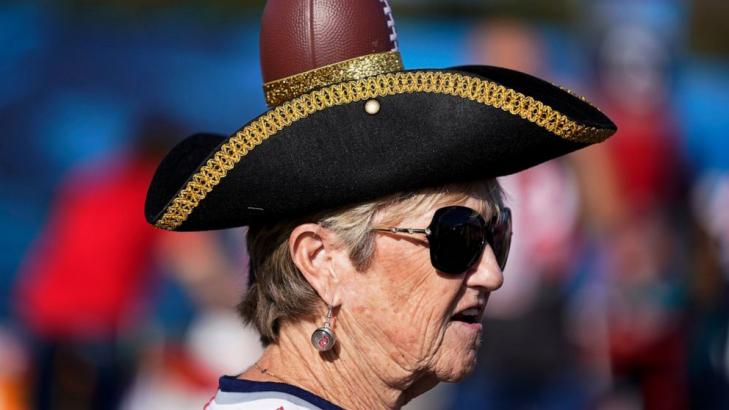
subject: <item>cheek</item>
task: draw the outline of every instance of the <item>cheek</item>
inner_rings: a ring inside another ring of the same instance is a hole
[[[351,296],[356,300],[352,307],[354,313],[361,316],[360,323],[372,323],[370,333],[379,336],[391,357],[402,364],[415,366],[425,361],[429,361],[438,349],[443,339],[447,323],[461,285],[462,280],[439,276],[431,265],[427,248],[410,244],[409,248],[399,247],[378,247],[378,251],[368,272],[361,275],[362,281],[357,285],[358,291]]]

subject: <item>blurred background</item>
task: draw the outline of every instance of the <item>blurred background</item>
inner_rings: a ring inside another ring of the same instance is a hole
[[[604,144],[502,179],[515,215],[516,232],[504,287],[490,297],[483,350],[477,371],[461,384],[441,386],[407,406],[411,409],[729,409],[729,135],[729,2],[714,0],[612,1],[392,0],[404,64],[409,68],[440,67],[476,63],[506,66],[543,77],[588,98],[617,122],[620,131]],[[265,110],[258,60],[258,23],[264,1],[134,0],[27,0],[0,4],[0,250],[0,409],[199,408],[215,393],[218,375],[239,373],[257,358],[261,351],[255,332],[243,327],[233,311],[245,289],[247,264],[242,230],[211,233],[171,234],[152,229],[143,221],[143,202],[148,182],[159,158],[179,139],[198,130],[228,134]]]

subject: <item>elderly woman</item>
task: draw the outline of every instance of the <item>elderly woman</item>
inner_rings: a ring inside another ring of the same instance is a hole
[[[490,292],[502,284],[501,268],[506,260],[510,237],[508,208],[501,207],[501,192],[495,180],[481,183],[454,185],[408,194],[401,194],[289,223],[252,227],[248,234],[250,254],[257,277],[241,307],[244,318],[256,325],[268,347],[259,362],[241,376],[248,380],[270,380],[298,385],[346,408],[396,408],[440,381],[457,381],[474,369],[481,332],[481,316]],[[316,351],[307,342],[318,319],[335,316],[337,322],[329,321],[328,328],[336,327],[336,345],[321,356],[317,351],[326,349],[334,337],[315,340]],[[409,227],[430,229],[430,233],[408,232]]]
[[[209,404],[210,409],[356,409],[397,408],[442,381],[459,381],[474,368],[481,335],[481,318],[490,293],[501,286],[511,238],[511,216],[495,177],[512,173],[605,139],[615,132],[615,124],[587,102],[530,75],[496,67],[471,66],[440,70],[403,70],[390,8],[385,0],[269,0],[264,12],[261,33],[261,61],[268,110],[229,137],[206,134],[192,135],[172,150],[158,168],[147,197],[146,219],[162,229],[187,231],[249,226],[250,286],[239,308],[245,320],[256,327],[266,348],[261,358],[241,375],[221,377],[219,391]]]

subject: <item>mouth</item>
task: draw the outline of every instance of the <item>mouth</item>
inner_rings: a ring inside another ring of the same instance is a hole
[[[480,324],[481,322],[483,311],[483,307],[471,307],[458,312],[452,316],[450,320],[453,322],[462,322],[469,325]]]

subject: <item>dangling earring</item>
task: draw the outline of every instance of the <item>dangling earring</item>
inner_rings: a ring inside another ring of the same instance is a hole
[[[319,328],[314,331],[311,337],[311,341],[313,345],[318,351],[323,352],[331,350],[336,341],[336,336],[331,326],[331,320],[333,316],[333,306],[328,304],[328,310],[325,322],[322,327]]]

